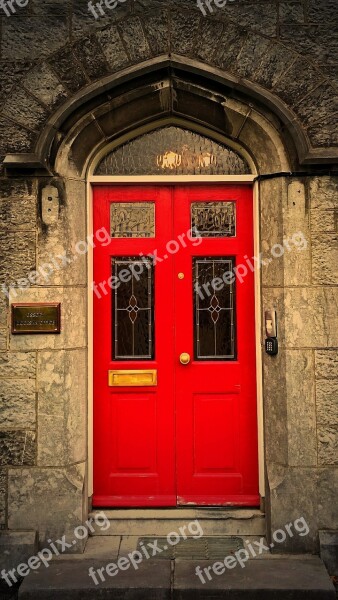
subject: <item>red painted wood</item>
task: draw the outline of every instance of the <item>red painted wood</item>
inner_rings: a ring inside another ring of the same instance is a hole
[[[237,361],[193,361],[187,366],[181,366],[177,359],[182,352],[187,352],[194,357],[193,332],[192,258],[198,256],[236,256],[236,265],[245,264],[245,256],[253,257],[253,215],[252,192],[249,187],[181,187],[176,190],[175,205],[175,236],[185,231],[190,218],[190,206],[193,201],[220,200],[236,200],[237,229],[235,238],[202,238],[202,243],[196,247],[188,246],[186,250],[175,257],[175,272],[184,272],[187,277],[177,283],[175,310],[176,336],[176,389],[177,483],[179,504],[193,503],[207,505],[255,505],[259,503],[258,484],[255,343],[254,300],[254,277],[250,268],[242,284],[236,281],[237,327]]]
[[[196,256],[236,256],[236,264],[245,262],[244,255],[253,256],[252,190],[248,187],[125,187],[103,186],[94,188],[94,231],[104,227],[109,231],[110,202],[155,200],[156,204],[156,239],[113,239],[107,247],[97,246],[94,250],[94,282],[107,281],[111,273],[111,257],[153,253],[156,249],[159,257],[169,256],[156,264],[155,283],[156,356],[154,361],[111,361],[112,338],[111,290],[99,300],[94,293],[94,506],[173,506],[177,504],[195,503],[201,505],[258,505],[258,488],[257,429],[255,369],[254,283],[251,271],[242,283],[236,285],[237,305],[238,360],[230,362],[194,361],[185,367],[179,363],[179,356],[183,351],[193,355],[193,331],[192,258]],[[189,241],[175,254],[170,254],[165,246],[169,240],[176,240],[190,228],[190,205],[192,201],[221,200],[235,199],[237,206],[237,238],[203,238],[202,244],[194,245]],[[139,369],[158,368],[158,386],[153,388],[108,388],[108,369]],[[184,272],[186,278],[179,280],[177,276],[179,272]]]
[[[112,361],[112,291],[100,299],[94,295],[94,505],[117,506],[172,506],[176,504],[174,441],[173,344],[173,313],[171,300],[173,295],[172,265],[167,261],[156,266],[155,281],[155,318],[156,324],[155,361]],[[110,232],[110,203],[124,201],[133,202],[151,200],[156,201],[156,239],[113,239],[107,247],[97,246],[94,250],[94,279],[96,283],[107,281],[111,274],[111,256],[137,256],[142,253],[146,255],[157,249],[160,255],[164,254],[165,242],[172,236],[172,193],[168,188],[116,187],[111,186],[94,188],[94,232],[103,227]],[[158,369],[158,386],[142,388],[118,388],[108,387],[108,369],[144,369]]]

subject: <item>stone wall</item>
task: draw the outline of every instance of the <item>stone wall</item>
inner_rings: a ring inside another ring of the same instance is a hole
[[[337,451],[337,276],[338,178],[329,175],[338,147],[336,110],[337,50],[334,32],[335,0],[273,1],[239,0],[205,18],[192,0],[163,1],[128,1],[95,22],[83,0],[46,1],[30,0],[28,7],[9,18],[1,19],[0,156],[32,152],[45,168],[43,175],[30,171],[27,156],[14,172],[1,166],[0,191],[0,286],[15,282],[59,252],[73,253],[74,244],[86,237],[86,184],[80,172],[95,144],[106,143],[116,135],[117,99],[114,108],[115,119],[94,117],[94,87],[125,68],[130,70],[146,62],[150,70],[156,58],[174,59],[191,73],[203,68],[214,85],[223,77],[228,89],[226,121],[223,108],[204,112],[224,127],[224,133],[251,151],[260,175],[292,169],[303,172],[297,177],[280,177],[259,181],[262,251],[300,230],[309,242],[305,251],[287,253],[262,270],[262,307],[278,310],[280,351],[276,358],[263,355],[267,498],[270,532],[302,515],[312,528],[309,536],[290,540],[284,549],[317,551],[318,529],[338,527],[334,491],[338,478]],[[62,301],[62,333],[57,336],[10,336],[8,298],[0,292],[0,526],[11,530],[38,529],[41,540],[70,533],[87,515],[87,264],[85,255],[51,276],[49,281],[11,295],[11,301]],[[61,207],[55,220],[46,226],[41,215],[41,188],[49,183],[58,187]],[[75,130],[87,110],[91,130],[76,145],[62,146],[63,140]],[[280,152],[288,157],[290,169],[278,165],[278,148],[264,132],[267,122],[280,142]],[[133,110],[119,114],[122,125],[127,129]],[[143,103],[149,109],[148,120],[157,116],[154,104]],[[255,128],[249,117],[253,105],[258,110]],[[110,90],[104,100],[112,113]],[[167,107],[161,89],[158,104]],[[179,96],[182,91],[168,89],[168,95]],[[209,97],[218,97],[213,88]]]
[[[264,307],[275,306],[278,312],[280,351],[278,357],[272,358],[263,353],[264,369],[265,433],[269,511],[272,531],[301,516],[306,517],[311,533],[305,537],[288,540],[290,550],[318,550],[318,529],[337,528],[338,512],[336,497],[338,470],[338,413],[337,408],[338,348],[338,309],[337,230],[336,219],[338,204],[338,178],[314,177],[285,180],[282,185],[272,180],[261,183],[261,196],[279,202],[279,213],[274,212],[271,206],[262,207],[262,243],[270,249],[277,239],[280,243],[298,231],[302,232],[308,243],[307,248],[301,251],[294,250],[273,261],[262,275]],[[274,224],[265,214],[275,214]]]

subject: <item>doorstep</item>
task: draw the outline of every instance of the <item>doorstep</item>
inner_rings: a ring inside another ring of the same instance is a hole
[[[172,560],[145,560],[138,566],[137,570],[131,567],[112,576],[101,570],[111,561],[86,558],[85,558],[56,560],[51,562],[49,567],[33,571],[26,577],[19,591],[19,600],[104,600],[108,599],[129,600],[189,600],[202,599],[215,600],[219,598],[234,600],[335,600],[336,596],[333,586],[322,562],[317,556],[275,556],[268,555],[248,561],[244,568],[237,566],[221,575],[212,574],[212,579],[203,583],[194,570],[198,564],[202,571],[216,561],[178,559]],[[96,573],[99,568],[105,579],[96,586],[88,571],[92,567]]]

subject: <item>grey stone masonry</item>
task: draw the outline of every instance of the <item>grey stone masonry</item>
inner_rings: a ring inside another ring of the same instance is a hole
[[[308,149],[324,151],[323,157],[334,153],[338,146],[337,117],[338,104],[337,87],[337,70],[336,13],[334,2],[319,0],[314,7],[312,1],[289,3],[278,0],[268,0],[258,3],[252,0],[238,1],[202,14],[194,0],[164,2],[149,0],[129,1],[119,5],[113,10],[105,9],[105,15],[95,19],[88,9],[87,2],[66,0],[57,3],[43,3],[40,7],[32,0],[30,8],[18,10],[12,18],[2,18],[0,71],[2,75],[0,94],[2,105],[0,112],[0,157],[6,153],[33,152],[40,129],[46,124],[53,111],[90,83],[142,62],[160,57],[176,55],[199,61],[211,68],[217,68],[235,78],[241,86],[257,90],[263,101],[267,92],[272,93],[271,101],[288,110],[290,120],[296,119],[308,142]]]

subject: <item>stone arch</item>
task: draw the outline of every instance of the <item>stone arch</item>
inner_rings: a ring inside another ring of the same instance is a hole
[[[3,145],[16,155],[19,151],[31,156],[7,157],[6,165],[9,169],[13,164],[48,165],[51,144],[54,146],[64,136],[72,116],[95,104],[95,98],[106,93],[107,102],[120,84],[137,76],[147,80],[150,74],[160,68],[179,71],[181,68],[190,78],[212,80],[215,95],[220,92],[229,100],[246,98],[248,103],[264,111],[287,140],[295,168],[300,165],[337,161],[336,95],[321,52],[319,61],[314,45],[306,45],[306,36],[298,46],[286,37],[277,40],[277,30],[274,25],[274,10],[262,11],[261,24],[249,14],[254,8],[236,7],[236,16],[231,6],[213,17],[204,17],[192,2],[180,3],[184,10],[178,10],[174,0],[168,4],[168,9],[159,9],[159,2],[150,2],[149,11],[141,11],[138,5],[130,15],[131,6],[111,25],[111,19],[103,20],[103,26],[86,26],[88,32],[84,37],[79,36],[77,29],[70,43],[62,46],[58,37],[51,41],[49,52],[44,48],[42,61],[37,60],[33,68],[13,76],[15,84],[5,99],[0,120],[0,130],[7,131],[3,138]],[[32,43],[33,60],[37,50]],[[304,56],[305,48],[314,48]],[[6,45],[2,58],[6,58]]]

